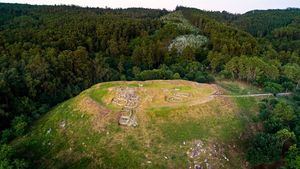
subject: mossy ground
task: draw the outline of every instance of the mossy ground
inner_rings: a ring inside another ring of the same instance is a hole
[[[241,134],[247,130],[247,126],[256,110],[257,100],[245,98],[240,100],[216,98],[200,104],[187,104],[194,100],[205,99],[214,93],[214,85],[201,84],[185,81],[147,81],[145,82],[113,82],[98,84],[83,92],[78,96],[58,105],[38,121],[32,128],[28,134],[15,140],[11,143],[22,156],[31,160],[37,168],[163,168],[189,168],[189,159],[186,153],[190,148],[194,140],[202,140],[207,143],[219,144],[224,146],[225,152],[230,161],[219,161],[214,165],[220,168],[245,168],[245,163],[242,151],[238,147],[234,150],[229,146],[238,145]],[[142,89],[137,91],[143,100],[151,95],[152,99],[142,102],[137,115],[139,126],[135,128],[119,126],[118,121],[120,107],[111,104],[110,100],[115,93],[112,89],[119,86],[125,86]],[[190,92],[193,96],[189,102],[179,103],[169,103],[165,102],[162,91],[168,89],[173,90],[175,87],[178,91]],[[98,103],[99,108],[91,109],[80,108],[82,101],[87,98],[91,99],[87,107]],[[239,84],[234,91],[239,94]],[[227,89],[224,86],[224,91],[233,92]],[[106,114],[100,112],[105,110]]]

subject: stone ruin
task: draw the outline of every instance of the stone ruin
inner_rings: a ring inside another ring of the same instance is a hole
[[[166,96],[165,100],[169,102],[183,102],[187,100],[191,97],[191,94],[189,93],[182,92],[178,92],[178,89],[174,89],[174,92],[173,90],[171,96]]]
[[[113,103],[125,108],[133,109],[137,107],[139,102],[139,96],[138,96],[133,88],[125,87],[120,87],[115,90],[117,90],[117,94],[115,98],[113,98],[112,103]]]
[[[139,97],[136,93],[135,89],[127,87],[120,87],[116,89],[117,91],[116,97],[112,99],[112,103],[113,103],[122,107],[121,115],[119,119],[119,123],[120,125],[131,126],[135,127],[138,125],[136,116],[135,115],[135,110],[139,105],[140,98]]]
[[[119,123],[120,125],[131,126],[136,127],[138,125],[136,117],[134,114],[134,110],[129,110],[129,112],[122,112],[122,114],[119,119]]]

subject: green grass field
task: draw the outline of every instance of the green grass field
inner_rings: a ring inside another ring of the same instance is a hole
[[[83,92],[78,96],[60,104],[35,123],[28,134],[15,140],[11,143],[21,156],[32,160],[37,168],[126,168],[130,169],[139,168],[186,168],[206,159],[213,168],[243,168],[245,164],[239,138],[242,133],[247,131],[247,126],[251,123],[252,117],[256,112],[257,100],[253,99],[224,99],[216,98],[205,103],[192,105],[179,103],[173,104],[165,102],[163,95],[169,94],[168,90],[177,90],[191,93],[190,101],[204,99],[214,92],[214,87],[209,85],[199,85],[186,81],[147,81],[145,82],[114,82],[98,84]],[[110,103],[110,98],[114,97],[114,89],[119,86],[126,86],[136,89],[142,100],[137,115],[139,124],[137,128],[118,126],[119,107]],[[221,147],[215,158],[204,153],[193,160],[187,154],[197,140],[203,141],[205,145],[203,149],[209,150],[216,145]],[[87,98],[91,99],[85,107],[81,107],[82,101]],[[110,110],[107,116],[100,113],[106,109]],[[240,90],[253,90],[248,87]],[[229,161],[224,159],[225,154]],[[237,86],[234,91],[239,90]],[[224,87],[224,90],[231,91]],[[143,87],[138,86],[143,83]],[[147,99],[151,96],[152,100]]]

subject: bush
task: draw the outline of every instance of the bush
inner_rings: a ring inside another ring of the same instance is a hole
[[[23,169],[28,168],[28,164],[25,160],[19,159],[15,159],[12,161],[12,165],[13,165],[15,169]]]
[[[300,167],[300,152],[296,145],[294,145],[290,147],[285,159],[286,165],[288,169],[299,169]]]
[[[282,147],[281,146],[280,140],[275,136],[271,134],[265,133],[259,133],[252,139],[250,143],[251,147],[248,149],[247,154],[247,158],[251,165],[255,166],[260,164],[273,162],[278,160],[280,159],[281,151]]]
[[[288,82],[283,82],[282,85],[283,88],[288,91],[292,91],[295,87],[295,86],[292,82],[286,81]]]
[[[155,69],[151,70],[145,70],[141,72],[138,76],[138,79],[141,80],[147,80],[164,79],[172,79],[173,72],[169,70],[161,69]]]
[[[278,118],[272,117],[270,118],[265,121],[264,122],[263,124],[266,132],[273,133],[274,133],[286,127],[284,124],[282,124],[281,120]]]
[[[6,145],[1,145],[0,150],[0,169],[12,169],[13,167],[10,163],[10,159],[13,154],[12,148],[10,146]]]
[[[213,75],[208,74],[207,77],[207,81],[208,83],[216,81],[215,80],[215,79]]]
[[[7,159],[2,159],[4,160],[0,160],[0,169],[13,169],[13,167],[9,162]]]
[[[0,142],[2,143],[6,143],[12,139],[13,135],[13,133],[11,129],[6,129],[4,130],[3,130],[1,134],[1,138]]]
[[[283,91],[283,87],[279,84],[271,82],[267,82],[265,83],[264,84],[264,91],[268,92],[273,93],[273,94],[278,93]]]
[[[20,159],[14,159],[12,158],[15,152],[14,151],[11,146],[6,145],[4,144],[5,145],[0,145],[0,169],[23,169],[28,168],[28,165],[24,160]]]
[[[194,79],[196,82],[203,83],[207,82],[207,80],[204,74],[202,73],[204,72],[197,71],[195,74],[195,79]]]
[[[13,121],[12,122],[12,128],[15,135],[16,136],[20,136],[24,134],[28,126],[28,121],[29,121],[27,117],[23,115],[15,117]]]
[[[122,74],[120,77],[121,82],[122,81],[126,81],[127,80],[125,75]]]
[[[181,79],[180,74],[179,73],[175,73],[175,75],[174,73],[172,78],[175,79]]]
[[[222,70],[219,74],[220,74],[222,78],[229,79],[233,79],[233,77],[232,73],[226,70]]]
[[[197,71],[194,75],[194,78],[190,80],[192,80],[200,83],[209,83],[214,81],[215,80],[214,77],[206,73],[201,71]]]
[[[186,74],[185,77],[187,79],[193,81],[195,78],[195,73],[194,72],[190,72]]]
[[[292,106],[287,103],[288,102],[281,101],[277,103],[274,108],[273,115],[274,117],[279,118],[282,122],[283,123],[287,123],[294,120],[296,117],[295,113]]]
[[[41,116],[40,115],[44,114],[49,111],[50,107],[48,104],[42,104],[42,106],[41,104],[37,110],[32,112],[31,116],[33,119],[37,119]]]

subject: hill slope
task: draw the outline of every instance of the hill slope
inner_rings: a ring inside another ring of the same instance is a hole
[[[14,141],[13,145],[23,157],[28,158],[34,161],[34,166],[42,168],[185,168],[199,165],[205,168],[211,167],[216,168],[238,168],[245,165],[239,144],[237,141],[246,127],[245,118],[241,116],[241,107],[232,100],[214,96],[213,94],[221,89],[218,85],[201,84],[182,80],[178,81],[116,82],[102,83],[84,91],[79,95],[57,106],[38,121],[27,135]],[[120,125],[118,123],[120,116],[126,114],[126,108],[133,110],[133,115],[137,123],[137,127]]]

